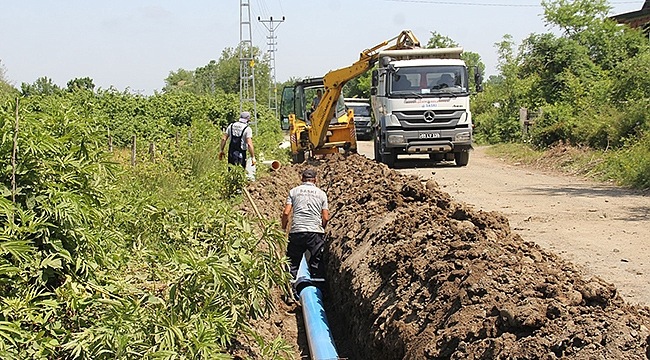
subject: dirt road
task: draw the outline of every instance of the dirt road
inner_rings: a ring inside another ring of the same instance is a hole
[[[624,299],[633,304],[650,305],[650,197],[604,184],[594,183],[573,177],[546,173],[521,166],[511,165],[502,160],[486,156],[483,148],[479,147],[472,152],[469,165],[461,169],[450,165],[440,165],[434,166],[424,159],[417,159],[398,165],[399,172],[421,176],[424,180],[432,178],[455,199],[473,205],[477,210],[496,211],[506,214],[512,228],[527,241],[532,241],[583,268],[587,274],[596,275],[616,286]],[[369,158],[373,158],[373,144],[369,141],[359,142],[359,152]]]

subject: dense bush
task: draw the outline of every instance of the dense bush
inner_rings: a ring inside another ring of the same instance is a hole
[[[628,143],[622,147],[620,151],[615,152],[608,156],[600,168],[600,170],[606,178],[615,180],[619,183],[642,189],[646,189],[650,188],[650,135],[647,131],[640,140]]]

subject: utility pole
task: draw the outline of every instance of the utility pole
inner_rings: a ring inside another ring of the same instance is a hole
[[[275,63],[276,44],[277,46],[275,31],[281,23],[285,21],[285,17],[283,15],[281,20],[274,20],[272,16],[268,19],[262,19],[258,15],[258,20],[266,27],[269,32],[267,39],[268,51],[270,58],[270,65],[269,104],[269,108],[274,111],[276,119],[278,117],[277,94]]]
[[[257,109],[255,85],[255,63],[252,40],[252,26],[250,16],[250,0],[240,0],[240,38],[239,49],[240,71],[240,112],[244,110],[244,103],[252,103],[253,111],[252,118],[252,122],[256,135],[258,131],[257,120]]]

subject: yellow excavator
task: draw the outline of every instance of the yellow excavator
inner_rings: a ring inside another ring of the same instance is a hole
[[[343,86],[349,81],[369,70],[379,60],[379,51],[390,50],[397,50],[419,48],[421,44],[410,30],[405,30],[396,36],[361,52],[359,60],[349,66],[328,72],[324,77],[305,79],[283,89],[280,111],[282,130],[289,130],[292,158],[293,163],[303,163],[308,153],[312,156],[339,152],[341,148],[346,152],[356,152],[356,131],[354,125],[354,115],[352,110],[346,111],[342,94]],[[313,101],[318,105],[310,109],[310,101],[316,93],[318,98]]]

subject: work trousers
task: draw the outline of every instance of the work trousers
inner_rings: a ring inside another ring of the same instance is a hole
[[[325,272],[322,262],[324,247],[324,233],[308,232],[301,232],[297,233],[289,233],[289,241],[286,254],[290,261],[290,272],[295,280],[303,254],[308,250],[311,255],[308,259],[309,270],[312,278],[324,278]]]
[[[246,168],[246,152],[245,150],[233,149],[234,150],[229,149],[228,156],[228,164],[243,166],[241,167]]]

